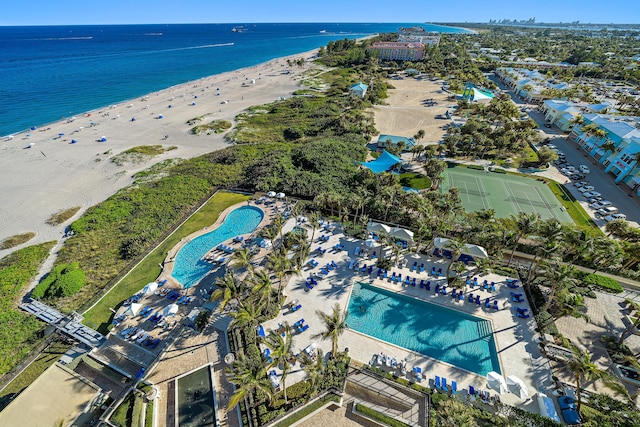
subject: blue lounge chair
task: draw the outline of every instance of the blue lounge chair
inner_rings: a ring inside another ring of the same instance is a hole
[[[494,300],[493,303],[493,307],[495,311],[499,311],[498,301],[496,300]]]
[[[406,285],[410,285],[410,276],[406,276],[405,281],[404,279],[404,284]]]
[[[442,268],[439,268],[437,272],[437,276],[440,277],[442,274]]]
[[[432,267],[431,271],[431,275],[434,276],[436,276],[436,268],[434,267]]]
[[[464,295],[462,290],[460,290],[459,293],[459,300],[464,302]]]
[[[417,382],[421,382],[423,378],[422,376],[422,372],[421,367],[417,366],[416,365],[413,369],[413,371],[415,378]]]
[[[413,271],[417,271],[418,266],[417,265],[417,261],[415,261],[413,265],[411,270]]]
[[[451,391],[452,395],[457,395],[457,382],[452,380],[451,385]]]
[[[441,388],[441,382],[440,377],[436,375],[435,378],[434,383],[436,390],[442,389]]]
[[[300,328],[300,332],[302,332],[306,331],[309,327],[309,325],[307,324],[303,325]]]
[[[397,273],[393,272],[391,277],[390,279],[393,283],[396,279],[396,274]]]
[[[416,278],[414,277],[413,279],[412,277],[411,286],[415,287],[416,285]]]
[[[451,293],[451,295],[452,299],[456,299],[457,297],[456,289],[455,291],[454,289]]]
[[[365,263],[365,266],[364,264],[360,270],[361,273],[365,273],[368,267]]]
[[[522,312],[517,312],[516,315],[517,317],[525,319],[530,318],[530,315],[528,314],[526,314]]]
[[[474,277],[473,280],[473,284],[474,288],[476,286],[478,286],[478,282],[477,277]]]
[[[447,285],[443,285],[441,289],[441,293],[444,295],[447,295]]]
[[[150,343],[148,347],[151,349],[155,349],[157,346],[161,341],[159,338],[157,338],[151,343]]]
[[[270,357],[271,352],[269,348],[268,348],[264,350],[263,355],[264,359],[268,362],[271,362],[272,360],[271,355]]]
[[[420,272],[424,272],[425,271],[424,268],[424,263],[421,263],[420,268]]]
[[[377,277],[379,278],[381,277],[383,272],[382,268],[379,267],[377,273]]]
[[[264,338],[266,336],[264,328],[262,325],[258,325],[257,329],[257,333],[259,337],[263,337]]]
[[[485,308],[489,308],[491,307],[490,298],[486,298],[485,301],[484,306],[485,304]]]
[[[476,393],[476,391],[474,387],[470,385],[468,391],[469,395],[472,396],[473,399],[475,399]]]
[[[396,281],[396,283],[402,282],[402,274],[398,274]]]
[[[475,301],[477,305],[481,305],[481,299],[480,295],[476,295],[476,299]]]
[[[373,264],[369,266],[368,269],[368,274],[370,275],[372,274],[374,265]]]
[[[424,288],[425,282],[425,281],[426,280],[422,279],[419,285],[420,288]]]
[[[427,281],[425,287],[427,291],[430,291],[431,290],[430,285],[431,284],[430,281]]]
[[[383,277],[385,279],[389,278],[388,277],[388,270],[384,270]]]
[[[495,282],[491,282],[490,286],[490,290],[491,292],[495,292],[496,291]]]
[[[291,308],[291,311],[294,312],[298,311],[303,306],[300,304],[297,305]]]
[[[448,392],[447,381],[448,380],[444,377],[442,377],[442,390],[446,392]]]
[[[470,293],[468,297],[468,302],[473,303],[474,301],[474,297],[473,293]]]
[[[440,286],[438,283],[435,288],[435,294],[438,294],[440,291]]]

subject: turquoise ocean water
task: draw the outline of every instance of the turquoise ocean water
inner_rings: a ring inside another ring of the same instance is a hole
[[[274,58],[303,52],[325,45],[331,40],[362,37],[377,33],[398,31],[398,27],[416,25],[411,23],[332,24],[328,23],[280,24],[216,24],[75,26],[0,27],[0,136],[14,133],[129,99],[203,77],[262,63]],[[422,25],[427,31],[460,32],[464,30],[449,27]],[[235,33],[232,29],[241,25],[243,30]]]

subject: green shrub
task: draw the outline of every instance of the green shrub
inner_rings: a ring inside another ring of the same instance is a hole
[[[375,410],[361,404],[356,404],[356,410],[362,414],[368,417],[378,421],[386,425],[393,427],[402,427],[409,425],[405,423],[390,417]]]
[[[589,274],[582,279],[583,283],[600,287],[610,292],[616,293],[620,293],[624,290],[617,280],[611,278],[596,274]]]
[[[13,248],[14,247],[27,242],[37,235],[33,232],[27,232],[29,233],[20,234],[12,236],[0,241],[0,250]]]
[[[32,293],[32,298],[43,298],[50,299],[71,296],[78,292],[84,285],[86,278],[85,274],[79,267],[77,262],[72,264],[61,264],[53,268],[51,272],[47,275],[43,281],[36,286]]]
[[[506,170],[499,168],[493,168],[491,171],[495,173],[504,174],[508,173],[507,172]]]
[[[484,170],[484,166],[472,164],[465,166],[469,169],[478,170]]]

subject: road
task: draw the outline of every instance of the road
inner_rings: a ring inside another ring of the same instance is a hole
[[[491,80],[499,86],[501,90],[508,94],[519,108],[524,108],[528,115],[538,124],[542,139],[550,138],[560,151],[564,152],[568,162],[576,167],[583,164],[589,166],[590,172],[585,179],[595,187],[595,191],[601,193],[603,198],[609,201],[627,216],[627,220],[637,227],[640,222],[640,198],[633,196],[628,196],[630,189],[625,185],[616,185],[613,176],[604,172],[604,167],[575,144],[567,139],[568,134],[556,127],[544,128],[544,117],[535,104],[529,104],[518,98],[496,78],[492,76]],[[589,214],[593,217],[593,213],[582,195],[570,182],[567,187]],[[606,221],[594,218],[597,224],[603,227]],[[569,179],[556,179],[563,184]]]

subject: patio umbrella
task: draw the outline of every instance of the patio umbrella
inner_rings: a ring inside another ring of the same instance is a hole
[[[100,140],[102,142],[107,142],[107,138],[104,136],[102,136]]]
[[[76,139],[72,139],[71,142],[71,144],[73,144],[77,143],[77,140]]]
[[[164,308],[163,313],[164,317],[168,317],[173,316],[178,312],[179,308],[177,304],[171,304]]]
[[[285,193],[280,192],[276,194],[276,197],[281,199],[285,197]]]
[[[506,383],[508,387],[511,392],[517,395],[522,399],[527,399],[529,396],[528,389],[521,379],[513,375],[507,377]]]
[[[149,282],[142,290],[143,294],[146,295],[153,293],[157,288],[158,287],[158,283],[154,282]]]
[[[137,315],[140,310],[142,306],[141,304],[137,303],[132,303],[125,312],[124,314],[133,316]]]
[[[387,233],[387,234],[391,232],[391,227],[388,226],[384,224],[374,222],[370,222],[367,227],[367,231],[376,233],[380,233],[382,232]]]
[[[267,196],[272,198],[276,196],[276,193],[273,191],[269,191],[267,194]]]
[[[507,385],[503,376],[493,370],[486,375],[488,385],[491,389],[495,390],[497,393],[502,394],[509,392]]]
[[[445,238],[438,237],[434,239],[434,246],[438,248],[446,248],[449,241],[449,239]]]
[[[377,246],[378,246],[377,242],[373,239],[368,239],[365,241],[365,245],[369,248],[373,248]]]
[[[404,229],[399,227],[394,227],[396,228],[391,229],[391,236],[392,236],[396,238],[408,241],[413,241],[413,238],[414,234],[412,231]]]
[[[476,258],[488,258],[488,254],[486,250],[486,249],[481,246],[473,244],[466,244],[462,250],[461,252],[464,254],[469,255]]]

